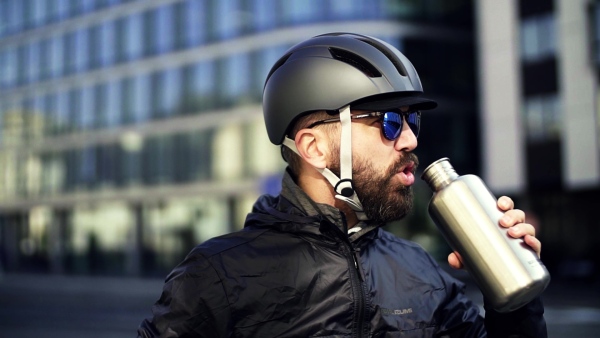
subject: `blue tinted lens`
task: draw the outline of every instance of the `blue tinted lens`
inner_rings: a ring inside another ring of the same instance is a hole
[[[402,131],[403,125],[403,115],[416,138],[418,137],[420,128],[420,112],[416,111],[412,112],[404,113],[403,114],[395,112],[388,112],[384,113],[382,121],[382,130],[385,138],[389,140],[396,140],[400,135]]]
[[[419,137],[420,125],[420,112],[414,111],[416,112],[411,112],[405,115],[406,120],[415,137]]]
[[[395,112],[387,112],[383,114],[382,126],[382,130],[385,138],[389,140],[394,140],[399,137],[402,130],[403,121],[401,115]]]

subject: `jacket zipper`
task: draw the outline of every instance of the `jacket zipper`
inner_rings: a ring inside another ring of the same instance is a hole
[[[353,317],[353,337],[359,338],[369,336],[363,331],[365,330],[366,312],[365,310],[366,306],[366,293],[364,283],[364,278],[358,257],[358,253],[353,248],[351,244],[347,240],[342,238],[343,246],[345,248],[344,252],[348,260],[349,265],[354,265],[354,269],[350,268],[351,272],[350,274],[353,292],[359,297],[355,297],[355,311]]]

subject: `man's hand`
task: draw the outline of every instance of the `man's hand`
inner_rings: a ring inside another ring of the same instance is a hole
[[[522,210],[514,209],[514,202],[509,197],[503,196],[498,199],[497,204],[500,210],[505,211],[504,216],[499,220],[500,225],[506,228],[509,228],[508,233],[511,236],[515,238],[523,238],[524,242],[532,248],[536,252],[539,258],[541,251],[541,243],[535,236],[535,229],[531,224],[525,223],[525,214]],[[456,269],[461,269],[463,266],[460,255],[456,251],[448,255],[448,261],[449,265]]]

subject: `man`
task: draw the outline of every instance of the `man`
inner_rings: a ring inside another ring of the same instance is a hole
[[[416,71],[406,57],[385,42],[366,36],[344,33],[334,33],[311,38],[291,48],[273,67],[266,81],[263,100],[265,120],[270,141],[280,146],[289,166],[284,176],[281,194],[276,197],[266,195],[259,198],[241,231],[212,239],[196,247],[168,277],[161,296],[153,308],[153,318],[141,324],[138,337],[519,337],[546,337],[542,303],[539,298],[513,312],[504,315],[486,307],[485,319],[479,315],[478,308],[464,295],[464,285],[446,274],[422,248],[411,242],[395,237],[380,228],[384,223],[404,217],[412,206],[412,186],[418,161],[414,154],[420,125],[420,110],[435,108],[438,104],[421,96],[423,91]],[[507,196],[498,199],[498,207],[506,212],[500,226],[510,227],[509,234],[522,239],[540,255],[541,246],[532,227],[524,222],[525,216]],[[454,268],[461,268],[460,258],[453,252],[447,259]]]

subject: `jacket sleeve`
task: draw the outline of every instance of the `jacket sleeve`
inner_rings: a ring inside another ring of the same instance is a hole
[[[541,299],[538,297],[525,306],[509,313],[500,313],[490,308],[484,298],[484,306],[486,310],[485,321],[485,326],[488,333],[488,337],[492,338],[501,337],[512,337],[516,336],[521,337],[542,338],[547,336],[546,322],[543,316],[544,310]]]
[[[541,338],[547,337],[546,324],[543,315],[544,310],[540,299],[538,298],[518,310],[508,313],[500,313],[490,308],[484,300],[485,320],[479,313],[479,308],[465,295],[465,285],[440,269],[440,273],[444,277],[448,298],[444,308],[440,310],[442,320],[438,337],[479,337],[502,338],[520,337]]]
[[[447,274],[445,271],[438,267],[438,271],[443,279],[444,285],[446,292],[446,300],[442,307],[437,312],[439,328],[435,337],[446,337],[450,338],[469,337],[473,337],[482,338],[487,336],[484,320],[479,311],[479,307],[470,300],[465,293],[466,287],[463,283]]]
[[[162,338],[207,337],[221,337],[225,336],[229,314],[229,305],[220,279],[217,273],[205,258],[192,252],[183,262],[170,273],[165,282],[161,296],[152,308],[153,318],[143,320],[138,329],[138,338],[158,337]]]

